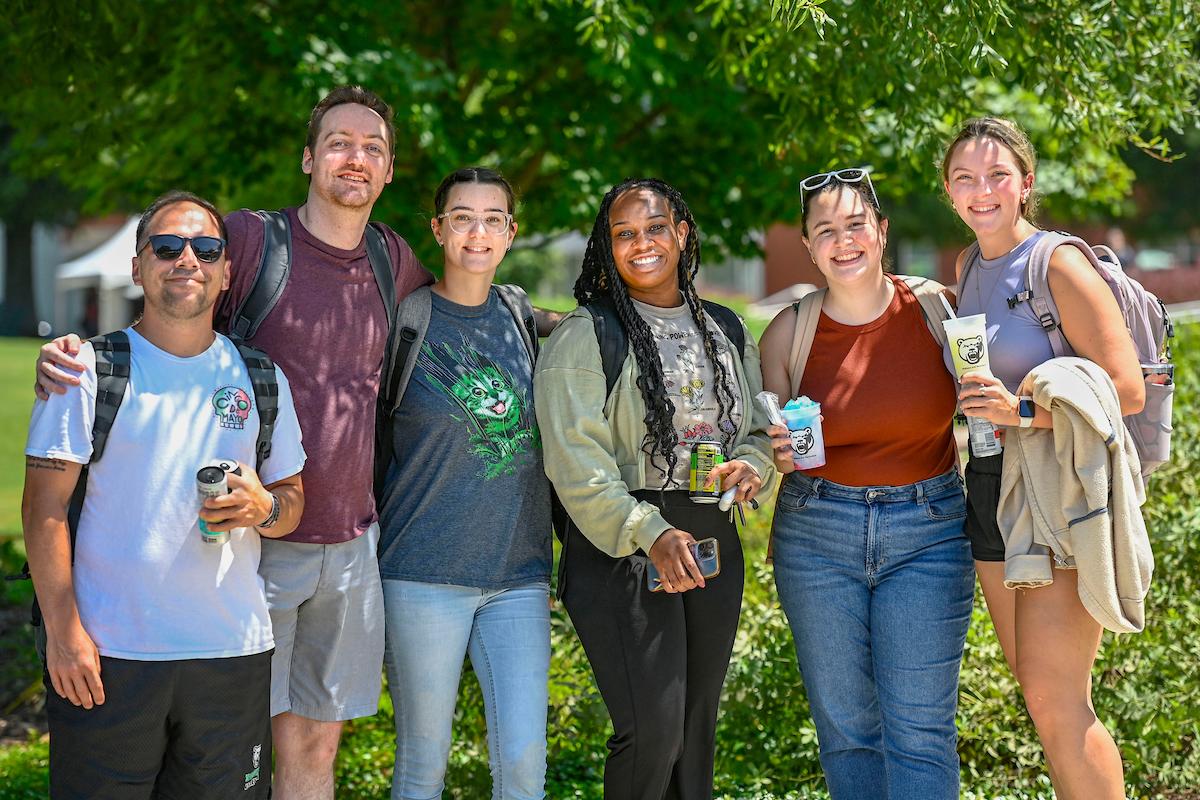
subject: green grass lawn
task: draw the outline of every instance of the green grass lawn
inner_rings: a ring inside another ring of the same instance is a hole
[[[0,539],[19,537],[21,532],[20,501],[23,486],[24,466],[23,453],[30,412],[34,397],[32,390],[35,360],[42,340],[13,338],[0,338]]]

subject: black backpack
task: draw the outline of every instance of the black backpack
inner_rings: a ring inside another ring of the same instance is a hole
[[[87,488],[89,468],[103,457],[109,435],[123,401],[131,370],[131,350],[128,336],[123,330],[101,335],[89,339],[95,353],[96,391],[92,441],[92,453],[89,464],[83,466],[68,508],[67,522],[73,561],[78,524]],[[240,342],[235,342],[251,381],[255,404],[259,412],[259,429],[255,444],[256,471],[270,454],[272,436],[278,413],[279,388],[272,359],[263,352]],[[41,612],[35,595],[31,611],[31,623],[36,627],[41,625]],[[30,579],[29,565],[26,561],[18,578]]]
[[[278,302],[289,278],[291,269],[291,248],[290,225],[288,217],[283,211],[255,211],[264,223],[264,242],[262,255],[252,286],[230,320],[228,335],[235,343],[249,341]],[[369,223],[365,230],[367,253],[388,318],[389,332],[395,327],[396,311],[396,288],[390,256],[381,227],[376,223]]]
[[[606,297],[599,297],[584,306],[591,314],[595,333],[599,346],[606,383],[606,395],[611,393],[628,353],[628,337],[611,299]],[[739,358],[744,358],[745,346],[745,333],[740,319],[731,309],[711,301],[701,300],[703,308],[712,318],[738,352]]]

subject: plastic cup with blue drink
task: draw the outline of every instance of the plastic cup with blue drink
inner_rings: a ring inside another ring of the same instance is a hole
[[[789,430],[792,442],[793,462],[797,470],[814,469],[825,465],[826,461],[820,414],[820,404],[805,396],[789,400],[780,410],[783,420]]]
[[[943,322],[956,375],[960,380],[964,373],[973,370],[991,374],[987,346],[986,316],[981,314],[958,317],[952,315]],[[982,417],[967,416],[967,422],[970,448],[973,455],[981,457],[999,454],[1003,450],[996,426]]]

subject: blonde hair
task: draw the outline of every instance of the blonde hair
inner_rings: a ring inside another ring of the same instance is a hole
[[[951,158],[959,145],[965,142],[985,138],[993,139],[1004,146],[1012,153],[1023,176],[1033,174],[1036,168],[1036,153],[1026,133],[1015,123],[1006,119],[994,117],[980,117],[966,121],[944,151],[941,168],[944,183],[948,183]],[[1035,187],[1021,204],[1021,215],[1031,223],[1035,221],[1039,195]]]

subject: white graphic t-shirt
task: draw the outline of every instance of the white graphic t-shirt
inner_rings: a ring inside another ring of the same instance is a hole
[[[82,624],[103,656],[149,661],[242,656],[264,652],[274,646],[262,581],[259,577],[260,540],[253,528],[232,530],[229,542],[218,546],[202,542],[197,515],[202,502],[195,485],[196,470],[215,458],[233,459],[253,467],[259,418],[249,377],[237,348],[222,335],[201,355],[182,359],[163,351],[129,328],[132,363],[129,382],[102,458],[91,467],[75,545],[74,588]],[[87,366],[79,385],[34,405],[25,455],[87,464],[90,460],[96,389],[95,355],[86,342],[78,357]],[[264,486],[300,472],[306,460],[287,378],[276,366],[280,392],[271,453],[259,472]]]
[[[646,488],[688,489],[691,444],[700,439],[712,439],[720,442],[735,433],[741,421],[742,410],[731,345],[716,322],[706,314],[705,321],[714,339],[718,356],[724,368],[730,393],[724,397],[726,415],[721,417],[716,385],[716,372],[705,351],[702,337],[686,302],[674,308],[660,308],[633,300],[634,305],[649,326],[658,348],[663,370],[667,394],[676,409],[672,422],[678,437],[675,452],[677,461],[669,483],[662,475],[667,463],[661,455],[646,458]]]

